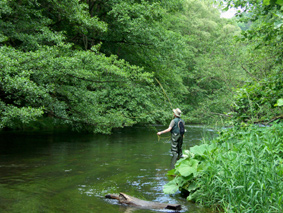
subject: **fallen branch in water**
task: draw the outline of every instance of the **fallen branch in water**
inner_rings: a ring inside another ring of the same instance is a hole
[[[120,203],[129,205],[130,206],[134,206],[139,208],[152,209],[167,209],[176,210],[180,210],[182,209],[181,205],[177,204],[169,204],[154,202],[142,200],[128,195],[123,193],[118,194],[108,194],[104,197],[106,198],[113,199],[117,199]]]

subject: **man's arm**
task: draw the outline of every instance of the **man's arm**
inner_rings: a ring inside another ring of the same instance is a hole
[[[173,127],[175,122],[174,121],[173,119],[170,123],[169,127],[166,129],[157,133],[157,135],[160,135],[165,133],[170,132]]]
[[[164,130],[157,133],[157,135],[160,135],[171,131],[172,127],[169,126],[168,128]]]

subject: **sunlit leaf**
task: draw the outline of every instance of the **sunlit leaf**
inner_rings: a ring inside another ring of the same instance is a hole
[[[270,4],[270,0],[263,0],[263,5],[269,5]]]
[[[274,28],[277,29],[281,27],[283,23],[282,21],[279,21],[274,23]]]
[[[175,175],[175,169],[171,169],[173,170],[169,170],[167,173],[168,176],[172,176]]]
[[[207,144],[201,144],[203,145],[198,145],[190,148],[190,150],[193,154],[202,156],[207,149],[208,144],[207,146]]]
[[[175,179],[169,182],[165,185],[163,187],[163,192],[166,194],[172,194],[176,193],[179,188],[179,187],[176,183]]]
[[[197,168],[199,161],[194,159],[187,159],[187,160],[182,162],[176,169],[182,176],[186,176],[185,177],[190,175],[193,174],[195,175],[197,171]]]
[[[208,152],[212,150],[214,146],[213,145],[203,144],[202,145],[198,145],[190,148],[190,150],[194,155],[198,155],[203,156],[205,152],[207,152],[208,150]]]
[[[283,106],[283,99],[278,99],[276,104],[273,106]]]

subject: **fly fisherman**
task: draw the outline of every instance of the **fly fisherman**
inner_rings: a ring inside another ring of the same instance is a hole
[[[157,133],[157,135],[160,135],[169,132],[171,132],[171,144],[172,158],[171,162],[170,169],[173,169],[175,165],[176,161],[182,157],[182,153],[183,135],[184,131],[183,133],[184,128],[181,127],[180,123],[182,122],[184,127],[184,121],[180,118],[181,114],[181,111],[178,107],[177,109],[173,109],[174,115],[175,118],[171,121],[169,127],[166,129]],[[181,133],[180,130],[180,128],[181,129]]]

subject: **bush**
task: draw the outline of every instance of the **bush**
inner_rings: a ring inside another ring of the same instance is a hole
[[[271,74],[266,78],[258,82],[250,82],[245,84],[242,88],[237,90],[234,99],[233,107],[235,120],[241,122],[243,121],[252,123],[267,122],[277,117],[282,115],[282,109],[277,105],[277,101],[283,97],[283,89],[282,85],[283,83],[282,78],[283,80],[282,70]]]

